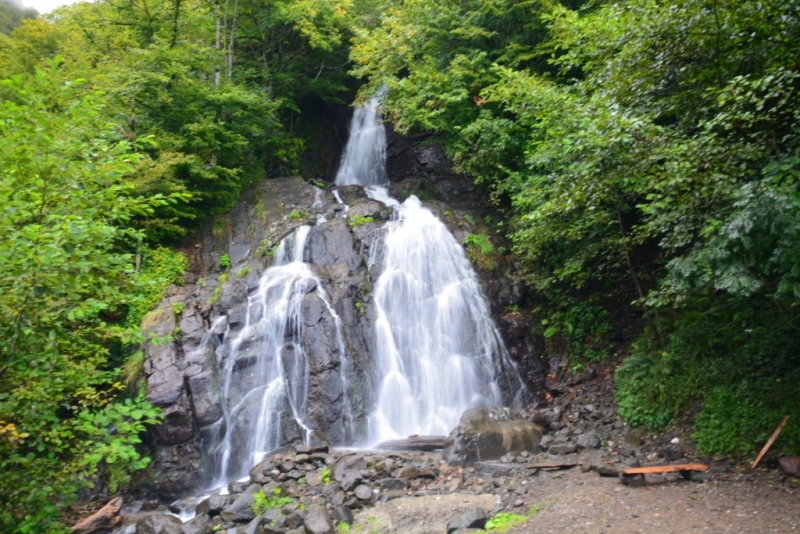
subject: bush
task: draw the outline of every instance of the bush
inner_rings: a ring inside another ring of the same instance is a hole
[[[753,297],[745,307],[736,299],[718,299],[713,306],[698,299],[668,326],[670,332],[665,347],[659,348],[654,332],[646,332],[637,342],[632,353],[617,371],[617,398],[620,413],[629,423],[657,430],[674,421],[690,417],[693,410],[698,410],[694,438],[699,451],[705,454],[747,455],[757,451],[783,416],[789,414],[792,420],[800,420],[800,365],[794,348],[796,317],[787,316],[770,299]],[[800,452],[800,425],[788,425],[778,442],[790,453]]]

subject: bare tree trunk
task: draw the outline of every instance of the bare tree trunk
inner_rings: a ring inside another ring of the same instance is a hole
[[[230,79],[232,75],[233,59],[235,39],[235,35],[238,13],[238,0],[235,0],[230,33],[228,54],[227,77]]]
[[[215,10],[216,26],[216,35],[215,48],[218,52],[221,48],[221,33],[220,4],[219,0],[216,0]],[[215,88],[219,86],[221,70],[218,64],[215,69],[215,75],[214,80]]]
[[[171,49],[176,45],[178,36],[178,32],[179,20],[180,12],[181,0],[175,0],[174,14],[173,23],[173,34],[170,46]]]

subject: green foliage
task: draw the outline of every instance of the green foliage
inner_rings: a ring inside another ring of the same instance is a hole
[[[542,333],[551,345],[558,345],[560,353],[565,354],[575,361],[584,361],[592,363],[605,359],[608,355],[607,337],[610,330],[610,326],[607,313],[602,307],[583,304],[576,304],[564,309],[537,310],[547,314],[547,318],[541,320]]]
[[[303,211],[296,210],[292,210],[289,215],[289,218],[293,220],[304,219],[308,217],[308,213]]]
[[[326,465],[327,466],[324,466],[321,472],[321,476],[322,480],[325,485],[330,484],[331,480],[331,472],[330,467]]]
[[[370,216],[364,216],[360,214],[355,214],[348,218],[348,222],[351,227],[358,227],[370,223],[374,222],[374,218]]]
[[[188,266],[187,259],[183,253],[162,247],[149,248],[143,247],[140,254],[142,259],[140,270],[132,277],[136,286],[136,291],[129,297],[128,310],[126,322],[128,325],[138,327],[148,312],[156,307],[165,295],[169,285],[182,283],[184,274]],[[175,310],[176,315],[181,312]]]
[[[506,512],[501,512],[493,517],[493,518],[487,521],[485,528],[486,532],[493,532],[504,533],[515,526],[523,524],[527,521],[528,516],[524,515]]]
[[[294,500],[288,496],[281,496],[282,490],[279,488],[275,488],[271,490],[271,496],[264,490],[254,493],[253,511],[258,517],[270,510],[282,508]]]
[[[388,9],[376,26],[358,31],[352,55],[357,75],[368,77],[363,96],[385,87],[384,109],[401,131],[420,129],[438,132],[460,169],[474,175],[509,219],[507,227],[524,280],[540,295],[549,343],[561,343],[591,360],[604,357],[607,322],[592,319],[601,309],[633,302],[639,309],[647,330],[618,374],[620,409],[629,421],[660,427],[694,407],[704,407],[697,421],[697,439],[703,451],[750,451],[737,432],[762,433],[743,424],[746,414],[766,428],[788,409],[784,401],[798,396],[783,377],[797,367],[797,359],[787,354],[800,297],[800,226],[800,155],[800,80],[794,43],[800,38],[800,25],[780,22],[797,19],[798,1],[779,2],[682,0],[668,4],[643,0],[621,2],[425,2],[413,0]],[[746,329],[766,334],[760,337],[744,335]]]
[[[464,239],[464,243],[470,250],[474,250],[485,256],[490,256],[494,251],[494,247],[491,242],[489,236],[485,234],[468,234]]]
[[[236,279],[240,279],[246,277],[251,271],[251,269],[249,265],[245,265],[245,266],[238,270],[235,276]]]
[[[491,272],[497,267],[497,261],[494,253],[495,249],[488,235],[484,234],[469,234],[464,238],[464,243],[467,247],[467,254],[471,261],[484,270]]]
[[[342,521],[338,521],[336,524],[336,528],[337,534],[349,534],[351,531],[351,527],[349,523]]]
[[[355,303],[355,306],[358,312],[359,316],[361,316],[365,315],[366,311],[364,304],[359,301]]]
[[[209,306],[213,306],[220,299],[222,292],[222,286],[228,282],[228,273],[226,272],[220,275],[216,286],[213,291],[208,303]]]
[[[219,266],[221,270],[227,271],[231,266],[231,262],[229,254],[225,253],[226,254],[222,254],[219,260]]]
[[[633,353],[617,371],[618,392],[617,397],[621,415],[630,423],[658,429],[687,415],[694,406],[699,408],[694,439],[701,453],[753,454],[784,415],[800,416],[795,400],[800,393],[797,355],[791,349],[798,317],[795,310],[777,310],[769,299],[746,300],[735,299],[729,302],[694,302],[674,319],[667,346],[658,352],[654,333],[650,333],[639,340]],[[780,442],[787,452],[800,451],[800,436],[797,429],[787,428]]]
[[[72,502],[80,489],[105,482],[113,492],[126,481],[128,474],[149,462],[136,451],[145,425],[157,422],[159,412],[140,400],[120,399],[123,386],[115,381],[118,371],[108,365],[114,349],[138,339],[137,329],[121,326],[136,288],[133,251],[144,236],[131,226],[134,218],[153,213],[154,207],[167,203],[163,197],[143,198],[134,188],[131,178],[140,157],[125,140],[119,140],[117,128],[103,119],[100,97],[60,78],[58,57],[27,81],[21,75],[1,83],[7,98],[0,106],[0,206],[0,363],[0,467],[6,479],[0,493],[0,531],[43,532],[59,530],[57,520],[61,508]]]

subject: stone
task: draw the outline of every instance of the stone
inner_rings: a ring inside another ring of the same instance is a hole
[[[354,455],[342,457],[335,465],[332,470],[333,479],[341,483],[344,480],[347,473],[352,472],[357,473],[360,477],[360,471],[368,468],[366,461],[362,456]]]
[[[549,454],[559,455],[570,454],[576,452],[577,448],[576,444],[570,442],[566,443],[556,443],[550,446],[548,450]]]
[[[182,522],[175,516],[167,514],[149,514],[137,522],[135,527],[134,534],[183,534]]]
[[[617,468],[612,465],[604,464],[596,464],[592,466],[592,469],[597,472],[600,476],[607,477],[619,477],[620,472]]]
[[[372,489],[368,486],[363,484],[355,487],[354,493],[356,497],[363,501],[370,501],[373,495]]]
[[[380,493],[378,497],[378,501],[382,503],[386,503],[395,499],[401,498],[406,496],[406,492],[401,490],[391,490],[385,491]]]
[[[800,457],[783,457],[778,460],[780,467],[787,475],[795,477],[800,477]]]
[[[317,472],[310,472],[306,477],[306,481],[307,485],[312,487],[321,485],[324,483],[323,478],[321,473]]]
[[[408,488],[408,483],[404,480],[400,478],[387,478],[382,481],[382,485],[385,490],[404,490]]]
[[[344,522],[342,523],[352,524],[354,517],[352,512],[350,508],[343,506],[334,506],[331,510],[331,517],[335,522],[339,523]]]
[[[255,516],[253,509],[253,505],[255,501],[254,494],[262,489],[260,484],[252,484],[227,508],[220,513],[221,518],[225,521],[230,522],[244,522],[251,521]]]
[[[478,461],[497,459],[510,452],[537,451],[543,434],[543,429],[538,425],[525,419],[513,409],[495,407],[497,408],[480,408],[469,410],[463,413],[456,428],[452,431],[445,442],[443,457],[450,465],[471,465]]]
[[[646,481],[644,475],[642,474],[626,475],[622,474],[621,479],[623,483],[632,487],[643,487],[646,485]]]
[[[332,534],[334,531],[333,523],[325,508],[318,504],[312,504],[307,509],[303,524],[306,530],[311,534]]]
[[[417,478],[420,472],[418,468],[414,466],[405,466],[398,472],[397,476],[399,479],[403,479],[407,480]]]
[[[577,444],[578,448],[585,449],[595,449],[600,447],[600,441],[595,432],[591,431],[580,435],[577,440]]]
[[[345,474],[342,480],[340,480],[342,487],[344,491],[351,491],[355,489],[362,481],[361,471],[348,470]]]
[[[219,515],[220,512],[232,504],[233,498],[229,495],[211,495],[206,499],[200,501],[195,509],[196,513],[201,514],[205,513],[211,516]]]
[[[483,528],[488,520],[485,511],[481,508],[477,507],[473,507],[466,512],[452,519],[447,525],[447,534],[450,534],[458,529],[477,528]]]
[[[207,513],[198,513],[195,517],[183,524],[183,534],[206,534],[214,529],[212,519]]]

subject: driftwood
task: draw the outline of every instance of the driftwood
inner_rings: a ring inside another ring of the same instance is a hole
[[[755,461],[750,468],[755,468],[766,454],[777,439],[789,420],[789,415],[786,415],[775,430],[765,445],[762,449]]]
[[[379,450],[400,451],[433,451],[443,449],[446,436],[411,436],[405,439],[385,441],[374,447]]]
[[[98,511],[91,515],[81,520],[71,528],[73,534],[91,534],[98,531],[107,530],[115,523],[118,518],[117,515],[123,503],[122,497],[118,497],[113,499]]]

